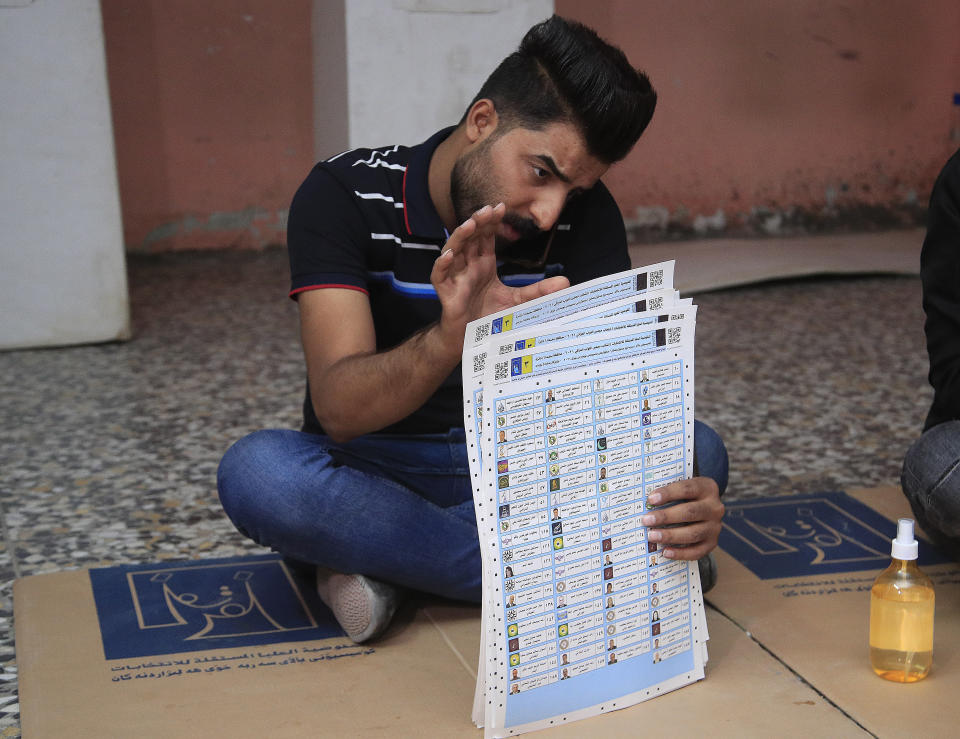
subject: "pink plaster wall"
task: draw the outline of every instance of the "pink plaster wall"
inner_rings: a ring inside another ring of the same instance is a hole
[[[310,17],[311,0],[102,0],[103,16],[125,238],[128,251],[161,251],[190,248],[256,248],[283,241],[286,212],[293,193],[313,163],[311,40]]]
[[[556,0],[557,13],[585,22],[624,50],[633,63],[647,71],[661,95],[653,122],[634,152],[606,177],[637,237],[677,234],[756,234],[891,227],[921,219],[935,174],[960,141],[951,138],[951,127],[960,127],[960,110],[951,104],[953,92],[960,92],[960,4],[954,0],[929,0],[925,2],[861,0],[675,0],[671,2],[624,0]]]
[[[661,94],[657,115],[635,151],[606,177],[637,240],[692,235],[784,234],[881,228],[919,222],[935,173],[960,141],[951,141],[951,127],[960,128],[951,95],[960,91],[960,6],[956,0],[725,0],[556,0],[557,12],[591,24],[647,70]],[[313,163],[311,0],[102,0],[125,238],[128,251],[161,251],[190,248],[256,248],[283,241],[286,212],[293,193]]]

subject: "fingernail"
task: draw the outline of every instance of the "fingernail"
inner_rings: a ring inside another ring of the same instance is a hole
[[[648,526],[656,522],[656,517],[651,514],[647,514],[649,515],[644,515],[641,519],[642,524]]]
[[[670,549],[667,549],[662,552],[663,557],[669,559],[673,559],[675,554],[674,550]]]
[[[649,541],[656,542],[662,540],[662,533],[657,530],[653,530],[648,533],[648,537]]]
[[[647,502],[650,504],[656,505],[660,503],[662,497],[660,493],[655,492],[648,495]]]

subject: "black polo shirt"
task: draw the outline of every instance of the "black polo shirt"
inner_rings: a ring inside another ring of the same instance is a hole
[[[307,290],[335,287],[358,290],[369,296],[379,351],[391,348],[440,317],[440,305],[429,279],[432,267],[447,236],[428,192],[429,161],[438,145],[454,130],[448,127],[418,146],[350,150],[316,165],[297,192],[290,208],[287,238],[291,270],[291,298]],[[566,275],[573,284],[631,268],[622,218],[615,201],[602,182],[568,203],[553,229],[528,242],[511,246],[510,257],[497,268],[503,281],[510,286],[528,284],[552,275]],[[381,433],[435,433],[462,425],[462,392],[459,366],[424,405],[405,420],[384,429]],[[304,431],[323,433],[311,406],[308,387],[304,407]]]

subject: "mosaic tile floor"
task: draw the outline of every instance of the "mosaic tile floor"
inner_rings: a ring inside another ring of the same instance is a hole
[[[283,251],[260,254],[182,255],[131,259],[130,279],[135,338],[131,343],[0,353],[0,414],[5,420],[0,437],[0,737],[20,736],[10,587],[14,578],[69,568],[241,554],[255,549],[228,524],[216,500],[215,473],[219,458],[232,441],[260,426],[298,426],[303,377],[295,303],[286,299],[286,263]],[[919,280],[914,277],[858,277],[779,282],[701,294],[697,346],[697,414],[723,434],[732,460],[729,496],[741,498],[897,483],[900,458],[922,423],[932,393],[926,385]]]

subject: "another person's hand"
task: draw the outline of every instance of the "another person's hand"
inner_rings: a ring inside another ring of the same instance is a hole
[[[521,287],[508,287],[501,282],[496,272],[496,233],[505,212],[505,206],[501,203],[494,207],[486,206],[475,213],[451,234],[433,268],[431,280],[442,306],[441,327],[452,341],[462,341],[464,329],[469,321],[556,291],[569,286],[569,281],[564,277],[554,277]]]
[[[648,527],[648,539],[652,542],[658,542],[658,547],[667,559],[696,560],[706,555],[717,545],[724,510],[724,506],[720,499],[718,486],[712,478],[696,477],[690,479],[671,483],[650,493],[647,499],[649,510],[640,521]]]

